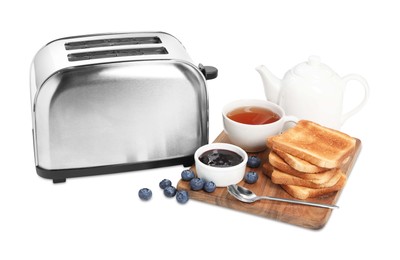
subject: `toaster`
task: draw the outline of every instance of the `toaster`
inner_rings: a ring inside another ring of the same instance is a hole
[[[163,32],[142,32],[89,35],[63,38],[52,41],[39,50],[35,56],[31,66],[30,83],[34,150],[36,171],[39,176],[50,179],[55,183],[64,182],[68,178],[129,171],[182,164],[187,167],[194,163],[193,155],[197,148],[208,143],[208,100],[206,80],[216,78],[219,70],[211,66],[195,65],[178,39],[171,35]]]

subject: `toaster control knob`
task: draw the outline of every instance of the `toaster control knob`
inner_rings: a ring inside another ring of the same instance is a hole
[[[215,79],[218,75],[218,69],[214,67],[210,66],[205,66],[200,63],[198,67],[203,74],[207,81],[208,80]]]

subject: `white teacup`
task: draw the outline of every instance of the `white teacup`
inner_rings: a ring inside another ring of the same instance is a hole
[[[296,123],[299,120],[293,116],[287,116],[283,108],[276,104],[266,100],[248,99],[234,101],[224,106],[222,111],[224,130],[231,142],[248,152],[258,152],[266,149],[266,141],[268,137],[279,134],[283,130],[285,123],[290,122]],[[227,114],[236,109],[248,106],[266,108],[276,113],[281,118],[276,121],[271,123],[255,125],[251,124],[240,123],[228,118]]]

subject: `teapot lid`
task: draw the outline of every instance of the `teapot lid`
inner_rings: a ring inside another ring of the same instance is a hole
[[[322,63],[321,62],[320,58],[317,56],[310,56],[307,62],[302,63],[294,67],[293,71],[295,75],[308,79],[315,79],[319,80],[323,79],[328,78],[335,74],[333,70],[326,65]]]

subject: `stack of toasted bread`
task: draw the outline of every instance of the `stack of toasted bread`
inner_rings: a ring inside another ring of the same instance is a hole
[[[268,163],[264,164],[264,173],[270,177],[273,183],[278,184],[292,196],[299,199],[306,199],[312,197],[318,197],[342,189],[346,181],[346,175],[342,172],[341,168],[347,161],[355,149],[355,139],[339,131],[327,128],[310,121],[304,120],[300,120],[294,127],[287,130],[284,133],[268,138],[267,145],[270,150]]]

